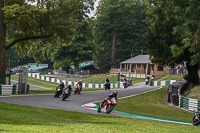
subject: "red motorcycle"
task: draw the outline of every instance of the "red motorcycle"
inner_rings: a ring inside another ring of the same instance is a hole
[[[112,112],[113,108],[117,105],[117,102],[114,96],[111,100],[107,100],[106,103],[104,103],[101,107],[101,102],[103,101],[100,101],[100,104],[97,110],[97,112],[100,112],[101,108],[106,108],[106,114],[110,114],[108,113]]]
[[[74,94],[80,94],[82,90],[82,87],[77,84],[75,88]]]

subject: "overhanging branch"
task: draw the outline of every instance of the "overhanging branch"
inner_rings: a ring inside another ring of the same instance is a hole
[[[17,43],[21,41],[23,41],[35,39],[39,39],[52,37],[54,35],[49,35],[47,36],[41,36],[43,37],[40,36],[30,37],[17,39],[15,40],[7,46],[6,45],[6,50],[8,50],[9,49]]]

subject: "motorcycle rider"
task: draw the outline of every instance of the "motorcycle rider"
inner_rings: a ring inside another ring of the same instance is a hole
[[[63,82],[57,87],[60,87],[61,91],[62,93],[65,86]]]
[[[116,101],[117,101],[117,97],[118,93],[119,92],[115,91],[110,94],[109,95],[106,99],[103,99],[105,100],[101,103],[100,107],[102,107],[107,101],[112,99],[114,96]],[[98,112],[100,113],[101,112],[101,108],[99,108]]]
[[[106,79],[105,84],[105,90],[108,90],[106,89],[110,90],[110,81],[107,77]]]
[[[71,95],[72,90],[71,85],[72,84],[68,84],[67,88],[64,89],[69,89],[70,95]]]
[[[149,83],[149,81],[150,79],[148,75],[146,79],[145,81],[146,81],[145,85],[148,85]]]
[[[82,92],[82,80],[81,80],[77,83],[80,87],[80,88]]]
[[[128,87],[127,82],[128,81],[126,77],[126,76],[122,79],[123,83],[123,86],[125,86],[125,88]]]
[[[82,86],[82,80],[81,80],[78,82],[79,86],[83,87]]]

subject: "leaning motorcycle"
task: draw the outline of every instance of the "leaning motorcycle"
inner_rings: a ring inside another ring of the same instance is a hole
[[[61,87],[57,87],[56,90],[54,97],[58,97],[62,94],[62,90]]]
[[[101,107],[102,102],[101,100],[100,103],[100,104],[97,110],[97,112],[101,112],[100,111],[101,108],[106,108],[106,114],[110,114],[108,113],[112,112],[113,108],[117,105],[117,102],[114,96],[111,100],[107,100],[106,103],[104,103]]]
[[[126,81],[123,82],[123,87],[126,88],[128,87],[128,82]]]
[[[63,101],[68,98],[71,94],[71,90],[70,90],[67,88],[65,88],[63,93],[62,96],[62,101]]]
[[[80,94],[82,90],[82,87],[77,84],[75,88],[74,94]]]
[[[193,113],[194,111],[194,115],[192,120],[192,124],[196,126],[200,125],[200,113],[195,111],[194,109]]]

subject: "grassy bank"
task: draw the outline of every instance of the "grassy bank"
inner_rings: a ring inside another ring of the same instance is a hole
[[[32,90],[31,89],[30,94],[44,94],[53,93],[55,92],[55,88],[59,85],[58,83],[54,83],[46,81],[31,77],[28,77],[28,84],[30,85],[34,85],[42,87],[52,89],[50,90]],[[110,78],[108,79],[112,82],[110,83],[117,83],[117,78],[118,80],[117,76],[101,75],[94,75],[89,78],[85,79],[83,79],[83,83],[101,84],[103,84],[104,83],[106,78]],[[132,78],[132,83],[134,84],[140,82],[144,82],[145,79],[141,78]],[[83,88],[83,91],[89,91],[104,90],[104,88],[85,88],[87,87]],[[11,78],[11,80],[18,81],[18,76],[14,75],[12,75]],[[73,87],[72,87],[73,89],[75,88]]]
[[[89,114],[74,112],[63,111],[61,110],[45,109],[33,107],[16,105],[14,104],[10,104],[0,103],[0,132],[37,132],[41,133],[46,132],[53,132],[51,133],[60,132],[69,132],[78,133],[82,132],[87,133],[94,132],[98,133],[107,132],[113,132],[128,133],[137,132],[141,133],[146,132],[150,133],[152,132],[156,133],[165,132],[178,132],[182,133],[193,132],[199,132],[199,127],[181,125],[164,123],[153,121],[148,121],[133,119],[117,117],[98,115]]]
[[[28,77],[28,81],[27,81],[29,85],[34,85],[42,87],[52,89],[50,90],[32,90],[31,89],[30,94],[42,94],[55,93],[55,90],[58,85],[59,85],[58,83],[54,83],[38,79],[32,77]],[[83,91],[90,91],[103,90],[102,88],[83,88]],[[11,80],[18,81],[18,76],[12,75],[11,78]],[[72,87],[74,91],[74,89],[76,87]]]
[[[173,80],[180,80],[184,79],[183,76],[184,75],[166,75],[166,76],[158,79],[155,81],[160,81]]]
[[[135,114],[150,117],[165,119],[170,120],[186,122],[191,122],[193,115],[193,113],[185,111],[181,109],[168,105],[164,102],[167,99],[163,98],[163,94],[167,91],[167,87],[163,87],[163,88],[158,90],[147,93],[132,97],[124,99],[119,99],[118,104],[115,109],[116,110],[133,114]]]
[[[197,99],[200,100],[200,85],[196,85],[194,86],[190,85],[189,87],[188,85],[188,90],[184,93],[188,95],[186,96],[189,98]],[[156,81],[174,80],[180,80],[184,79],[183,76],[184,75],[168,75],[166,76],[161,78]]]
[[[105,81],[107,77],[109,79],[111,83],[117,83],[118,79],[118,77],[117,76],[113,76],[104,74],[105,75],[92,75],[91,77],[84,79],[83,80],[84,83],[88,83],[99,84],[103,84]],[[131,80],[132,78],[132,84],[135,84],[140,82],[144,82],[145,80],[145,78],[136,78],[132,77]]]

